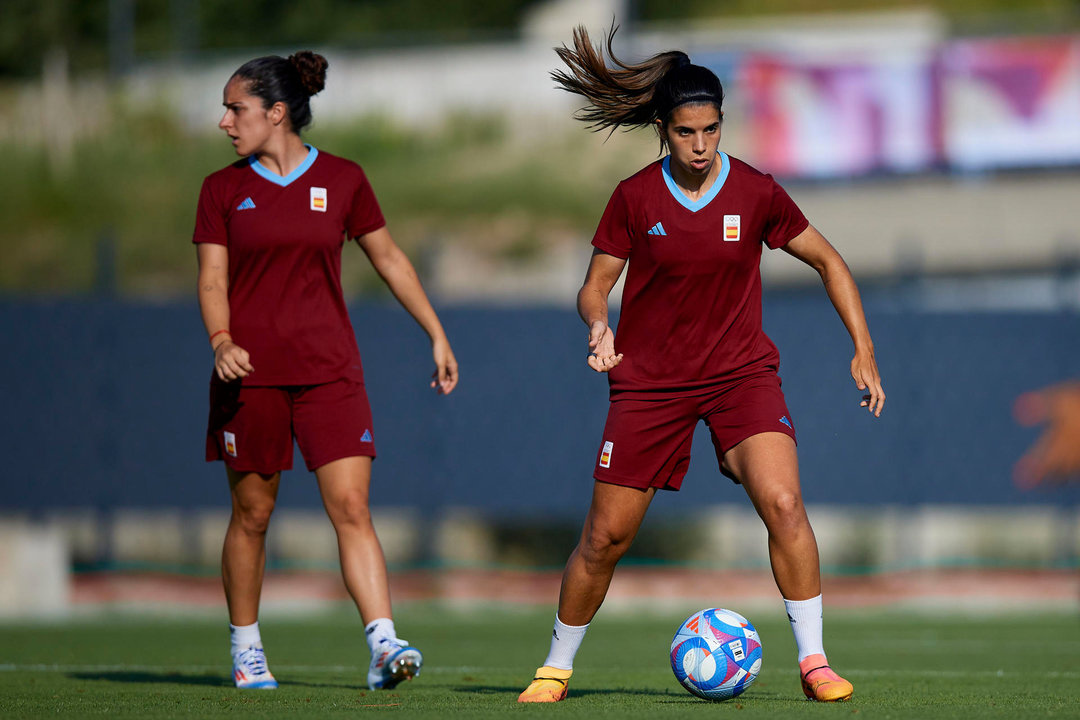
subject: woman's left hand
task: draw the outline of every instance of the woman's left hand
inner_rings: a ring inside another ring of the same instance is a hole
[[[880,417],[885,401],[885,395],[873,351],[874,350],[857,350],[851,364],[851,374],[859,390],[868,392],[862,399],[860,406],[865,407],[876,417]]]
[[[440,394],[448,394],[456,387],[458,380],[458,365],[449,343],[444,337],[433,342],[433,356],[436,367],[430,386]]]

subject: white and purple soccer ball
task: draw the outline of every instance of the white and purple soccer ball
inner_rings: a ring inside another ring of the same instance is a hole
[[[671,644],[670,659],[675,678],[691,693],[707,700],[727,700],[740,694],[750,686],[761,670],[762,648],[757,631],[746,618],[730,610],[711,608],[699,611],[690,616],[678,629]]]

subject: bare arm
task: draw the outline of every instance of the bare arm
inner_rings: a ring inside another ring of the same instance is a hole
[[[228,251],[225,246],[211,243],[199,243],[197,247],[199,268],[198,279],[198,298],[204,325],[209,336],[215,359],[215,370],[221,380],[230,381],[245,377],[254,371],[248,352],[234,343],[229,332],[230,312],[228,297]]]
[[[451,393],[458,381],[458,366],[444,330],[421,284],[418,276],[410,260],[393,240],[386,226],[358,237],[357,242],[367,255],[375,269],[397,299],[427,333],[431,341],[436,368],[431,385],[443,394]]]
[[[851,365],[851,373],[859,390],[868,391],[860,404],[879,417],[883,408],[885,397],[874,353],[874,349],[856,284],[844,260],[828,241],[811,225],[782,248],[788,253],[814,268],[820,275],[829,298],[841,319],[853,341],[855,352]]]
[[[603,252],[599,250],[594,250],[583,286],[578,294],[577,305],[579,314],[590,330],[588,343],[590,352],[587,361],[589,366],[598,372],[607,372],[617,366],[623,358],[622,354],[614,354],[614,335],[608,324],[608,296],[624,269],[626,260]]]

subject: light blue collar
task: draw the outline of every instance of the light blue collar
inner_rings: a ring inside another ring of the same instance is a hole
[[[287,176],[281,176],[268,169],[258,161],[255,155],[249,156],[249,164],[254,171],[262,177],[271,182],[283,187],[287,186],[300,177],[310,168],[315,161],[318,155],[318,150],[312,146],[305,143],[305,147],[309,150],[308,154],[304,161]]]
[[[670,168],[671,156],[666,156],[662,163],[662,172],[666,186],[674,198],[690,211],[696,212],[708,205],[724,186],[730,170],[730,161],[725,152],[717,151],[721,162],[721,167],[718,175],[709,189],[703,196],[696,200],[690,200],[676,184],[671,174]]]

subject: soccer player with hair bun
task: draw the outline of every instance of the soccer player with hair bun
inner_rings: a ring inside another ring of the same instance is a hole
[[[390,236],[371,185],[359,165],[304,144],[299,133],[312,121],[309,99],[325,87],[327,60],[305,50],[289,57],[267,56],[248,61],[233,74],[224,88],[224,114],[219,124],[242,159],[205,178],[199,199],[194,237],[198,252],[198,299],[214,357],[206,451],[207,461],[225,461],[233,508],[224,544],[222,570],[230,620],[234,682],[240,688],[277,688],[277,683],[268,667],[257,621],[265,558],[265,538],[283,470],[291,469],[294,438],[316,480],[328,515],[336,533],[344,582],[362,617],[371,654],[367,680],[370,688],[390,688],[420,672],[422,653],[398,637],[393,623],[385,560],[369,514],[369,494],[375,435],[358,347],[341,289],[341,252],[346,241],[354,238],[395,296],[430,337],[435,368],[431,385],[438,393],[449,394],[458,382],[458,366],[446,335],[410,261]]]
[[[806,697],[822,702],[850,699],[854,688],[828,666],[822,640],[822,608],[818,548],[802,502],[793,422],[780,387],[778,351],[762,330],[760,260],[763,246],[783,250],[814,268],[855,346],[850,372],[871,415],[880,416],[885,398],[858,290],[845,262],[772,178],[720,150],[723,91],[717,76],[679,51],[660,53],[636,65],[623,62],[612,53],[613,27],[605,48],[594,48],[584,27],[576,29],[572,48],[556,49],[568,69],[551,74],[561,87],[589,101],[578,116],[596,130],[653,127],[668,154],[617,185],[592,240],[594,250],[578,300],[578,311],[589,329],[587,365],[609,375],[610,407],[594,469],[593,495],[580,540],[565,567],[549,655],[519,702],[554,702],[565,698],[575,655],[589,624],[604,599],[616,565],[630,545],[657,489],[678,490],[688,467],[693,430],[700,419],[708,426],[721,472],[743,487],[766,527],[772,571],[785,603],[797,646],[799,672]],[[627,272],[617,335],[608,324],[608,295],[625,268]]]

